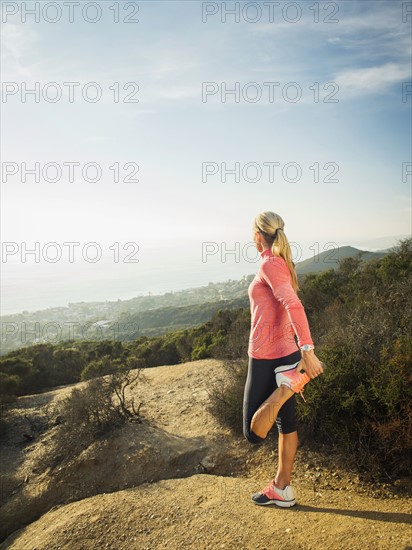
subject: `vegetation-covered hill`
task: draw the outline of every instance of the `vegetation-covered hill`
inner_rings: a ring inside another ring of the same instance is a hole
[[[70,303],[68,307],[56,307],[34,312],[24,311],[20,314],[6,315],[1,318],[2,343],[0,355],[4,355],[11,351],[37,343],[51,343],[56,344],[62,341],[93,340],[110,340],[129,341],[141,336],[158,336],[179,328],[190,328],[210,320],[219,309],[230,309],[248,306],[247,289],[255,273],[251,273],[239,279],[209,284],[205,286],[157,295],[142,296],[127,300]],[[338,269],[340,260],[348,257],[359,258],[364,261],[385,256],[384,251],[378,253],[361,251],[351,246],[338,247],[331,244],[331,248],[319,253],[315,250],[312,258],[296,263],[296,267],[300,284],[308,273],[317,273],[332,269]]]
[[[384,257],[388,253],[381,251],[377,252],[363,251],[350,246],[336,247],[333,243],[329,243],[330,247],[329,248],[325,245],[326,250],[318,254],[315,249],[313,257],[307,259],[300,262],[296,263],[296,270],[298,275],[302,276],[311,273],[317,273],[325,271],[329,269],[338,269],[340,261],[346,258],[359,258],[363,261],[367,261]]]

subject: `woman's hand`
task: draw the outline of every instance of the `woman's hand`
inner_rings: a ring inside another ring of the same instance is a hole
[[[312,380],[323,373],[323,369],[321,361],[315,355],[313,349],[308,351],[302,351],[302,357],[303,365],[302,367],[303,369]]]

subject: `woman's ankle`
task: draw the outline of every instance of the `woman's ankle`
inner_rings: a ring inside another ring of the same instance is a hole
[[[278,488],[282,490],[286,487],[286,486],[291,484],[291,480],[289,479],[276,476],[274,480],[274,485]]]

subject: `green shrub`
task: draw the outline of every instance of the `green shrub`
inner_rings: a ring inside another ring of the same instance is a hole
[[[87,365],[82,371],[80,376],[80,380],[84,381],[89,380],[93,378],[97,378],[109,374],[113,373],[118,369],[119,361],[114,360],[108,354],[100,359],[90,361]]]
[[[340,303],[335,302],[335,312],[329,323],[328,331],[321,335],[317,355],[329,367],[324,375],[308,386],[306,393],[307,405],[299,403],[299,414],[303,428],[313,443],[324,442],[338,447],[347,455],[348,460],[376,476],[386,475],[391,477],[410,473],[412,468],[412,346],[410,333],[412,304],[412,238],[402,242],[398,248],[379,261],[367,264],[361,269],[346,272],[347,285],[338,288]]]
[[[8,374],[4,372],[0,372],[0,394],[9,395],[19,395],[21,392],[23,386],[23,382],[20,376],[16,374]]]
[[[64,349],[58,348],[53,351],[53,359],[50,380],[50,384],[54,386],[77,382],[79,380],[79,376],[84,368],[86,361],[83,353],[75,348],[66,348]]]

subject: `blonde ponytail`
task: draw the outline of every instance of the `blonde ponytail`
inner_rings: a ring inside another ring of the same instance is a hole
[[[282,257],[285,261],[289,269],[292,280],[292,286],[296,294],[300,290],[294,262],[292,260],[291,247],[284,231],[284,222],[280,215],[270,211],[259,213],[254,222],[254,231],[258,231],[262,233],[267,244],[271,246],[271,250],[274,256]]]

